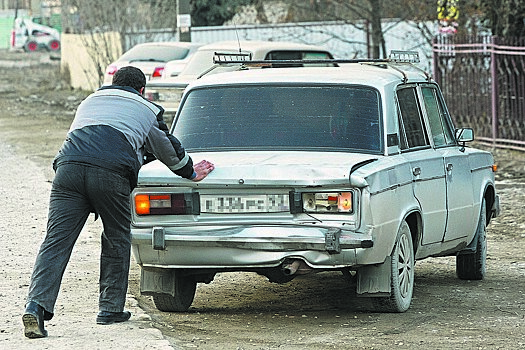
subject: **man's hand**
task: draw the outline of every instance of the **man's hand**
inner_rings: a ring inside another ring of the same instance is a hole
[[[204,160],[202,160],[202,161],[194,165],[194,170],[196,174],[197,174],[195,178],[192,179],[192,181],[196,182],[200,181],[206,177],[210,172],[214,170],[215,166],[211,162]]]

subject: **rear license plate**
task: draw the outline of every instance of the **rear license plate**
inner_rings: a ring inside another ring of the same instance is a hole
[[[165,92],[159,91],[158,93],[159,97],[159,101],[163,101],[178,102],[181,100],[181,93],[177,92]]]
[[[289,196],[287,195],[233,195],[227,196],[205,195],[200,195],[201,213],[262,213],[285,212],[289,212]]]

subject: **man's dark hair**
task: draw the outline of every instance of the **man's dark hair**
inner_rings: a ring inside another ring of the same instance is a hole
[[[131,87],[139,92],[140,92],[141,88],[145,87],[146,83],[146,79],[144,73],[139,69],[135,67],[131,66],[126,66],[117,70],[113,77],[112,84],[114,85]]]

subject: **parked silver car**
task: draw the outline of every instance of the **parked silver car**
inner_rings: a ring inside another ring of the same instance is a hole
[[[197,283],[210,283],[218,272],[251,271],[266,276],[271,282],[284,283],[301,274],[324,271],[340,271],[357,279],[357,296],[370,297],[376,311],[403,312],[409,308],[414,288],[414,262],[428,257],[455,256],[457,276],[461,279],[479,280],[485,276],[486,252],[486,226],[499,212],[499,201],[494,182],[494,162],[491,154],[465,145],[473,139],[472,128],[455,129],[438,85],[413,65],[394,58],[390,60],[365,60],[334,67],[277,68],[246,70],[209,76],[189,84],[171,129],[195,161],[211,160],[217,168],[205,179],[197,183],[175,176],[158,160],[145,165],[140,172],[138,186],[132,194],[132,243],[134,256],[141,268],[140,292],[152,296],[158,309],[165,311],[185,311],[192,303]]]
[[[185,65],[198,47],[202,46],[202,44],[182,42],[148,42],[135,45],[107,67],[104,76],[104,85],[110,85],[112,81],[113,77],[117,70],[124,66],[131,65],[136,67],[142,70],[146,76],[147,80],[161,78],[166,64],[170,62],[176,63],[180,65]]]
[[[183,92],[189,83],[207,74],[213,74],[238,69],[238,65],[231,66],[214,64],[213,59],[215,52],[236,54],[240,53],[250,56],[252,60],[280,60],[329,59],[333,58],[332,54],[325,49],[319,46],[287,42],[251,41],[225,41],[205,45],[200,47],[182,70],[174,75],[171,71],[176,70],[172,63],[162,78],[151,81],[146,85],[146,97],[150,100],[161,105],[165,109],[167,114],[175,114]]]

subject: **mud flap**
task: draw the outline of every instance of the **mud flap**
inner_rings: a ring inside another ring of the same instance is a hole
[[[375,265],[370,265],[359,268],[357,272],[357,287],[356,291],[358,296],[367,297],[381,297],[390,295],[391,289],[391,264],[389,256],[384,263]]]
[[[160,293],[175,296],[175,283],[174,272],[169,269],[145,268],[141,268],[140,291],[142,295],[152,295]]]

